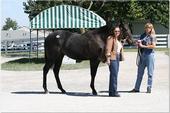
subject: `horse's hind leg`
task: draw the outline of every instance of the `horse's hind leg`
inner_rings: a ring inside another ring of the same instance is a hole
[[[46,62],[44,67],[43,70],[43,86],[45,93],[48,93],[47,86],[47,74],[53,63],[51,62]]]
[[[92,90],[93,95],[97,95],[97,93],[95,89],[94,82],[95,82],[95,78],[98,66],[100,62],[99,60],[93,59],[95,60],[90,60],[90,64],[91,74],[91,81],[90,86]]]
[[[62,58],[63,60],[64,55],[60,55],[59,58],[58,56],[55,62],[55,64],[53,70],[55,77],[58,87],[61,91],[62,93],[66,93],[66,92],[62,87],[59,76],[59,72],[62,62]]]

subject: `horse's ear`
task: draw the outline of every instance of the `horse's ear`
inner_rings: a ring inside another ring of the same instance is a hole
[[[113,25],[112,24],[112,21],[106,21],[106,25],[109,26]]]
[[[112,26],[112,22],[110,21],[106,21],[106,28],[109,28],[109,30]]]

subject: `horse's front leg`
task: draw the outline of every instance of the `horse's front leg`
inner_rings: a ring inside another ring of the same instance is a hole
[[[92,90],[92,94],[95,95],[97,95],[97,93],[95,89],[94,82],[95,82],[95,78],[98,66],[99,66],[100,61],[95,59],[91,59],[93,60],[90,60],[90,64],[91,74],[91,81],[90,86]]]
[[[63,55],[59,57],[58,57],[55,63],[55,65],[53,69],[53,70],[55,77],[58,87],[61,91],[62,93],[66,93],[66,92],[63,88],[61,84],[59,76],[59,72],[62,62],[63,57],[65,55]]]

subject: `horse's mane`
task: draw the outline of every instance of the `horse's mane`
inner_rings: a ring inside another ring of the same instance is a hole
[[[99,31],[97,32],[103,32],[111,34],[110,33],[111,29],[112,31],[112,27],[113,27],[111,22],[106,22],[106,25],[101,27],[95,30]]]

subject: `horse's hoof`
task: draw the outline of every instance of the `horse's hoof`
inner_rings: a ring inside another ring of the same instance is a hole
[[[92,91],[93,95],[97,95],[97,92],[95,90],[93,93]]]
[[[63,89],[61,90],[63,94],[66,94],[66,91]]]
[[[44,93],[47,94],[50,92],[47,90],[45,90]]]

